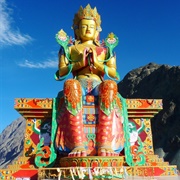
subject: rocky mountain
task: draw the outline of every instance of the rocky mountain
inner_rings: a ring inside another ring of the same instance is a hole
[[[119,91],[123,97],[128,98],[163,99],[163,110],[158,113],[152,120],[152,127],[154,146],[155,153],[162,157],[171,164],[176,164],[180,170],[180,66],[176,66],[160,65],[153,63],[147,65],[130,71],[118,85]]]
[[[14,121],[5,129],[3,131],[0,135],[0,168],[2,168],[9,164],[10,163],[15,159],[22,154],[22,152],[24,144],[24,137],[25,125],[25,121],[23,117],[21,117]]]
[[[123,97],[128,98],[163,99],[163,110],[158,113],[152,120],[152,126],[154,145],[155,153],[162,157],[171,164],[175,164],[178,165],[178,169],[180,169],[180,66],[176,66],[160,65],[153,63],[144,66],[130,71],[118,85],[119,91]],[[0,135],[0,168],[4,167],[13,160],[19,156],[22,152],[23,146],[23,142],[25,126],[25,120],[21,117],[15,121],[4,130]]]

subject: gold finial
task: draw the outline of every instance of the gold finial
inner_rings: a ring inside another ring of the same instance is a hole
[[[114,33],[110,32],[112,33],[108,34],[108,38],[113,39],[114,39]]]
[[[79,11],[75,14],[73,22],[73,29],[77,29],[79,24],[80,20],[84,19],[88,19],[93,20],[95,21],[97,26],[97,30],[100,32],[102,30],[100,24],[101,26],[101,18],[97,11],[96,7],[93,9],[91,9],[91,7],[89,4],[83,9],[82,5],[79,10]]]

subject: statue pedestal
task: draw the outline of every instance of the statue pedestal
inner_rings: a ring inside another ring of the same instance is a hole
[[[67,157],[61,158],[59,162],[61,168],[62,167],[93,167],[91,168],[100,167],[122,167],[125,161],[123,160],[125,159],[124,156],[115,157],[111,157],[95,156],[88,156],[86,157]]]
[[[0,177],[6,178],[10,178],[14,179],[18,177],[24,177],[23,172],[29,173],[29,179],[36,179],[40,177],[43,178],[48,176],[51,178],[60,176],[80,176],[84,174],[87,176],[104,175],[115,177],[136,176],[144,176],[142,177],[151,176],[151,177],[158,176],[177,176],[177,166],[171,166],[161,158],[154,154],[152,137],[151,124],[151,118],[156,114],[162,109],[162,100],[152,99],[126,99],[128,114],[129,123],[130,121],[136,128],[136,130],[139,130],[139,136],[141,139],[143,146],[143,151],[146,158],[146,162],[144,166],[128,166],[123,155],[118,157],[100,157],[96,156],[78,157],[71,157],[73,158],[65,157],[62,158],[57,156],[57,159],[54,166],[45,168],[36,168],[35,162],[35,158],[38,144],[40,140],[40,137],[44,137],[45,141],[43,142],[48,144],[51,140],[50,133],[47,132],[51,126],[52,120],[52,113],[53,99],[45,98],[47,99],[29,98],[17,98],[15,101],[15,108],[26,120],[26,127],[24,141],[24,148],[23,155],[19,159],[14,161],[14,163],[8,166],[8,169],[0,169]],[[142,121],[142,119],[144,123],[144,127],[142,131],[140,131]],[[46,127],[46,131],[44,131]]]

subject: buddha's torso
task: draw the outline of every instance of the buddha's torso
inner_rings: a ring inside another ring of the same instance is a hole
[[[72,60],[76,61],[78,60],[79,62],[83,61],[85,61],[81,63],[82,65],[82,67],[77,71],[76,72],[76,76],[80,78],[86,77],[90,77],[101,80],[100,77],[101,76],[103,76],[102,71],[101,73],[98,69],[92,68],[94,69],[90,69],[90,65],[89,67],[87,58],[84,58],[85,55],[84,52],[86,48],[91,49],[92,49],[95,54],[95,56],[100,63],[103,64],[105,59],[106,59],[106,55],[107,49],[101,46],[97,46],[93,44],[85,44],[87,45],[81,44],[77,44],[75,45],[70,47],[70,51],[71,57]]]

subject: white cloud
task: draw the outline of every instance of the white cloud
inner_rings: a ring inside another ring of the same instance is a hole
[[[25,34],[20,34],[22,33],[18,30],[14,30],[11,26],[12,21],[12,17],[9,15],[12,14],[12,9],[8,8],[6,2],[6,0],[0,0],[0,46],[9,45],[23,45],[28,43],[33,40],[32,39],[29,35]]]
[[[26,61],[22,63],[18,63],[18,64],[20,67],[31,68],[41,69],[50,68],[56,68],[58,67],[58,63],[56,59],[56,61],[54,60],[49,60],[42,62],[38,62],[36,63],[31,61],[25,60]]]

